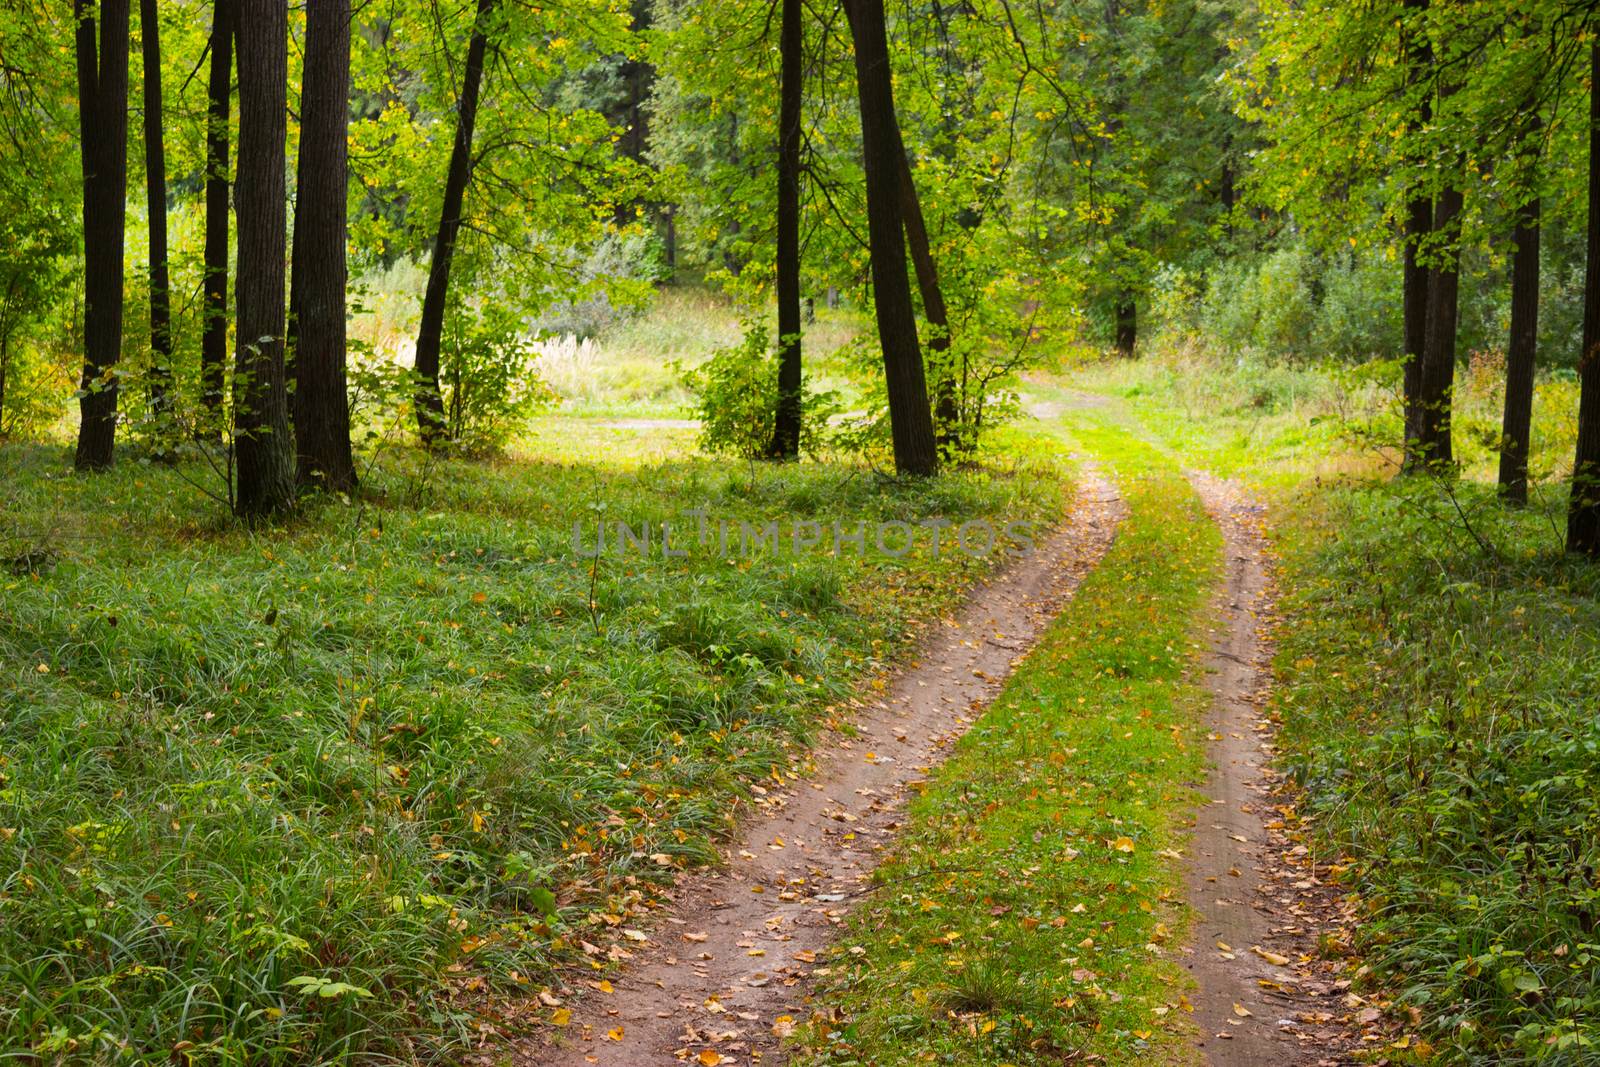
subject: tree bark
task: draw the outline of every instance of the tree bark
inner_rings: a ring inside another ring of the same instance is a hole
[[[897,123],[896,134],[900,167],[899,186],[906,239],[931,337],[927,340],[928,361],[937,371],[934,395],[934,419],[936,427],[936,444],[945,459],[960,447],[960,417],[956,386],[955,369],[952,364],[949,318],[913,173]]]
[[[1581,386],[1577,443],[1567,528],[1567,550],[1600,559],[1600,79],[1600,40],[1591,45],[1591,84],[1589,150],[1587,243],[1582,345],[1579,369]]]
[[[207,116],[203,290],[203,321],[201,345],[201,404],[204,422],[203,436],[216,438],[222,426],[224,381],[228,347],[228,289],[230,204],[229,199],[229,119],[233,69],[233,44],[236,0],[215,0],[210,45]]]
[[[1423,243],[1432,231],[1434,208],[1431,196],[1415,195],[1408,201],[1404,233],[1403,298],[1404,344],[1403,396],[1405,443],[1403,469],[1412,470],[1423,457],[1416,446],[1423,432],[1420,403],[1423,355],[1426,342],[1430,271],[1422,261]],[[1404,47],[1407,83],[1420,84],[1431,75],[1433,52],[1429,40],[1418,26],[1405,30]],[[1431,94],[1423,93],[1418,102],[1416,112],[1409,124],[1410,133],[1425,128],[1432,120]],[[1429,0],[1405,0],[1404,6],[1418,23],[1427,9]]]
[[[294,384],[292,403],[299,484],[344,492],[355,490],[357,478],[352,455],[346,373],[346,280],[350,23],[350,0],[308,0],[290,302],[291,373]]]
[[[894,455],[897,470],[902,474],[927,475],[937,471],[938,457],[907,271],[901,202],[900,175],[904,162],[895,112],[883,0],[846,0],[856,47],[855,53],[866,181],[870,255],[879,336],[883,352]]]
[[[150,338],[152,357],[149,388],[152,414],[160,419],[169,412],[172,377],[172,350],[166,205],[166,172],[163,136],[163,105],[160,61],[159,23],[156,0],[140,0],[144,99],[143,127],[146,169],[146,188],[149,220]]]
[[[802,345],[800,255],[800,197],[803,88],[803,0],[783,0],[780,39],[781,73],[779,125],[776,272],[779,344],[778,399],[771,455],[779,459],[798,459],[802,426]]]
[[[1444,469],[1454,463],[1452,444],[1452,396],[1455,370],[1458,318],[1460,217],[1465,197],[1459,188],[1443,190],[1436,199],[1433,232],[1442,241],[1435,254],[1436,262],[1429,272],[1426,329],[1417,399],[1419,424],[1414,446],[1420,462]]]
[[[254,518],[285,512],[294,504],[294,450],[289,424],[284,360],[285,322],[284,280],[286,207],[285,194],[287,95],[287,7],[283,0],[239,0],[237,32],[240,106],[237,200],[238,240],[236,357],[234,387],[235,442],[238,480],[235,508],[239,515]]]
[[[415,385],[414,402],[419,432],[425,444],[432,445],[444,428],[444,412],[439,376],[443,324],[452,260],[461,223],[463,201],[472,166],[471,149],[487,47],[487,25],[496,0],[478,0],[473,32],[470,39],[458,108],[457,125],[420,320],[414,365]]]
[[[1137,304],[1131,293],[1123,292],[1115,308],[1116,330],[1114,346],[1118,354],[1126,358],[1132,358],[1135,354],[1137,339]]]
[[[102,471],[113,463],[118,394],[115,370],[122,343],[127,150],[129,27],[129,0],[100,0],[98,35],[90,0],[76,0],[76,51],[84,189],[83,203],[85,278],[84,364],[80,386],[80,422],[74,466],[80,471]]]
[[[1506,381],[1498,481],[1501,496],[1505,501],[1522,506],[1528,500],[1528,464],[1536,358],[1539,308],[1541,203],[1536,191],[1518,211],[1514,233],[1511,292],[1511,317],[1507,351]],[[1524,134],[1524,144],[1536,143],[1538,124],[1536,117]],[[1534,162],[1529,152],[1530,186],[1534,184],[1531,171]]]

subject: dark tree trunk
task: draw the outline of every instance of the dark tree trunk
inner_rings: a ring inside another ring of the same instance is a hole
[[[1420,402],[1423,355],[1427,333],[1427,314],[1431,273],[1421,259],[1420,243],[1432,232],[1433,202],[1428,198],[1418,198],[1408,202],[1403,271],[1403,337],[1405,361],[1403,367],[1403,403],[1405,434],[1404,469],[1412,469],[1421,458],[1417,444],[1422,432]]]
[[[458,119],[418,332],[414,372],[416,380],[414,403],[420,434],[425,444],[433,444],[444,428],[444,412],[439,377],[443,325],[452,261],[461,222],[463,200],[472,165],[471,148],[486,55],[488,23],[496,0],[478,0],[473,33],[470,39],[458,108]]]
[[[771,453],[774,458],[795,459],[799,457],[802,415],[802,345],[800,255],[800,189],[803,88],[803,0],[782,0],[782,20],[780,37],[781,73],[779,128],[776,279],[780,355],[778,377],[779,396]]]
[[[616,145],[620,155],[638,164],[647,164],[646,153],[649,142],[649,115],[647,106],[656,74],[653,65],[646,60],[631,57],[624,60],[618,72],[626,93],[619,115],[615,116],[623,127],[623,132]],[[652,6],[649,0],[632,0],[630,11],[632,32],[640,38],[652,26]],[[614,220],[619,227],[631,224],[642,205],[638,200],[617,204]]]
[[[84,190],[83,204],[85,277],[84,363],[80,391],[80,423],[75,460],[78,471],[104,470],[113,462],[118,395],[115,371],[122,343],[127,147],[129,28],[129,0],[101,0],[98,33],[90,0],[76,0],[76,50]]]
[[[1137,339],[1137,304],[1131,293],[1123,292],[1115,308],[1115,349],[1118,354],[1126,358],[1132,358],[1135,354]]]
[[[899,176],[904,163],[895,111],[883,4],[882,0],[847,0],[856,48],[855,56],[867,191],[870,255],[878,329],[884,358],[889,411],[896,468],[900,473],[922,475],[936,472],[938,457],[906,265]]]
[[[1429,282],[1434,277],[1422,260],[1422,244],[1434,230],[1434,200],[1426,195],[1414,195],[1406,203],[1405,234],[1405,261],[1399,281],[1402,286],[1402,316],[1405,320],[1405,358],[1402,385],[1405,426],[1405,456],[1402,469],[1412,470],[1425,455],[1417,446],[1425,430],[1422,424],[1422,350],[1427,343],[1427,308],[1429,304]],[[1412,24],[1401,33],[1405,50],[1406,80],[1411,85],[1424,85],[1434,73],[1434,48],[1420,22],[1430,0],[1404,0]],[[1411,130],[1421,130],[1434,120],[1434,99],[1429,91],[1420,95],[1410,125]]]
[[[1447,189],[1440,193],[1436,202],[1433,231],[1441,243],[1435,254],[1436,263],[1429,271],[1426,330],[1418,396],[1418,433],[1415,439],[1415,447],[1421,462],[1442,469],[1453,464],[1452,435],[1452,395],[1455,371],[1458,318],[1460,217],[1465,197],[1459,189]]]
[[[172,375],[172,351],[166,206],[166,174],[163,135],[163,114],[158,13],[156,0],[140,0],[144,95],[144,135],[149,232],[150,315],[152,363],[150,373],[151,413],[160,418],[169,412]]]
[[[1405,444],[1403,467],[1410,471],[1422,457],[1417,445],[1423,430],[1421,414],[1422,368],[1424,347],[1426,343],[1430,271],[1422,261],[1423,243],[1432,231],[1434,208],[1431,196],[1417,195],[1408,200],[1404,235],[1403,296],[1404,344],[1403,397]],[[1422,84],[1430,77],[1433,60],[1432,47],[1419,24],[1405,29],[1404,47],[1408,83]],[[1431,122],[1432,111],[1431,94],[1423,93],[1416,106],[1416,112],[1409,124],[1411,130],[1421,130]],[[1420,23],[1422,14],[1427,10],[1429,0],[1405,0],[1405,7],[1415,22]]]
[[[240,107],[237,189],[238,250],[237,269],[237,320],[234,405],[237,480],[236,511],[244,517],[262,517],[290,509],[294,502],[294,449],[289,425],[284,359],[286,319],[284,302],[287,38],[287,6],[280,0],[239,0],[237,31]]]
[[[930,335],[927,343],[929,363],[936,369],[934,397],[934,417],[936,428],[936,443],[942,456],[948,459],[960,444],[960,420],[955,369],[952,363],[949,318],[913,173],[897,127],[896,138],[901,143],[898,155],[900,164],[899,186],[906,238]]]
[[[1580,365],[1581,392],[1578,421],[1578,434],[1568,519],[1567,550],[1600,558],[1600,40],[1591,45],[1591,83],[1588,190],[1587,255],[1585,282],[1583,331]]]
[[[224,382],[228,348],[229,188],[229,114],[233,68],[234,10],[237,0],[215,0],[211,33],[206,150],[203,329],[201,343],[201,403],[203,415],[203,436],[216,438],[222,426]]]
[[[350,30],[350,0],[308,0],[290,302],[292,406],[297,455],[297,482],[331,491],[353,491],[357,478],[352,456],[346,374],[346,261]]]
[[[1506,382],[1499,469],[1499,486],[1502,499],[1515,504],[1526,504],[1528,497],[1528,464],[1537,344],[1540,273],[1540,200],[1536,192],[1519,210],[1514,232],[1511,295],[1511,317],[1507,353]],[[1524,132],[1524,146],[1536,143],[1538,124],[1537,117]],[[1527,158],[1530,189],[1536,185],[1532,170],[1534,162],[1531,150]]]

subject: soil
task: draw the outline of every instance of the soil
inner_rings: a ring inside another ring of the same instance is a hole
[[[1083,577],[1107,551],[1126,508],[1111,483],[1086,466],[1071,518],[1042,544],[972,593],[964,607],[929,638],[918,659],[891,681],[881,699],[817,754],[817,774],[784,795],[769,794],[727,850],[720,870],[682,874],[670,906],[642,944],[628,943],[629,961],[610,980],[611,992],[584,990],[570,999],[572,1020],[512,1050],[516,1063],[552,1067],[598,1064],[619,1067],[706,1062],[728,1065],[780,1063],[784,1016],[805,1019],[814,963],[823,957],[897,832],[906,796],[944,759],[954,741],[983,711]]]
[[[1292,830],[1297,822],[1292,793],[1270,767],[1275,729],[1269,715],[1274,594],[1262,525],[1264,509],[1229,482],[1192,471],[1188,477],[1225,536],[1226,577],[1215,604],[1218,623],[1205,664],[1213,703],[1209,719],[1212,772],[1202,791],[1210,802],[1198,809],[1185,877],[1196,921],[1184,961],[1199,987],[1192,1000],[1202,1054],[1213,1067],[1287,1067],[1351,1063],[1350,1050],[1362,1043],[1351,1025],[1360,1018],[1362,1000],[1350,992],[1340,956],[1352,918],[1349,908]]]

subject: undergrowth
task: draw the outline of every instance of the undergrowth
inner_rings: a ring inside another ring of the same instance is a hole
[[[734,467],[694,460],[442,462],[394,452],[354,507],[325,500],[285,527],[260,533],[221,524],[173,470],[129,463],[94,479],[66,476],[56,449],[6,447],[0,592],[0,1047],[36,1061],[260,1063],[444,1061],[477,1033],[475,1006],[496,991],[538,990],[587,930],[647,909],[676,868],[705,862],[751,784],[800,765],[811,724],[957,597],[987,560],[776,552],[748,558],[575,555],[572,524],[609,520],[678,520],[692,506],[729,520],[1045,517],[1060,508],[1056,471],[965,472],[907,485],[844,466]]]

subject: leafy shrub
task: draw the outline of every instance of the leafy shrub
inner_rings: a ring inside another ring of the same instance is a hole
[[[446,437],[456,449],[466,454],[485,454],[501,449],[522,421],[537,409],[553,401],[554,395],[534,370],[535,353],[525,335],[520,317],[492,302],[475,311],[457,303],[446,315],[442,352],[441,383],[444,395]]]
[[[761,322],[750,322],[740,343],[717,350],[707,361],[683,373],[686,386],[697,395],[696,412],[701,421],[700,445],[706,452],[756,459],[769,455],[780,396],[778,386],[778,355],[771,343],[768,327]],[[801,390],[802,428],[800,445],[803,453],[815,453],[824,441],[828,417],[836,407],[834,394],[813,392],[803,379]]]

